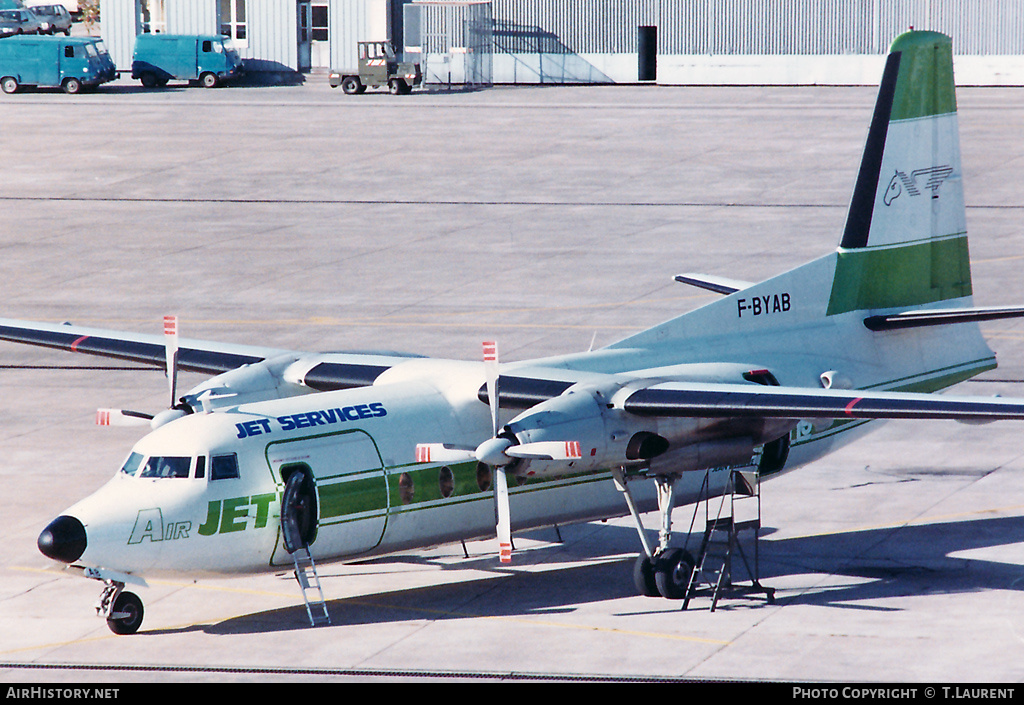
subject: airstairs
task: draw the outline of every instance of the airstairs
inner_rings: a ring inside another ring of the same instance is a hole
[[[774,603],[774,588],[765,587],[760,583],[759,568],[759,537],[761,525],[761,511],[759,477],[757,471],[747,472],[731,470],[725,491],[720,497],[708,497],[710,472],[706,475],[701,491],[702,498],[695,509],[695,518],[702,504],[705,512],[705,525],[700,546],[681,609],[686,610],[691,600],[698,595],[707,595],[711,598],[710,611],[714,612],[721,598],[740,597],[763,594],[770,605]],[[749,581],[748,586],[733,582],[736,556],[740,559]],[[753,561],[749,560],[740,538],[743,533],[753,533]],[[694,533],[692,528],[687,544]]]
[[[307,547],[305,545],[292,553],[295,569],[295,577],[300,586],[309,619],[312,626],[331,623],[326,603],[314,560]]]

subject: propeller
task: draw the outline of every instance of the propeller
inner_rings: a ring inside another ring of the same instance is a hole
[[[463,462],[474,459],[492,468],[494,479],[494,492],[496,511],[496,529],[499,546],[499,555],[502,563],[510,563],[512,550],[508,485],[506,467],[518,459],[555,460],[569,460],[582,458],[579,441],[543,441],[519,444],[512,439],[499,436],[498,404],[500,380],[497,342],[487,340],[483,345],[484,368],[491,418],[491,437],[475,447],[441,443],[421,443],[416,446],[416,461],[420,463],[440,462],[447,463]]]
[[[178,364],[178,317],[173,315],[166,315],[164,319],[165,358],[166,364],[165,372],[168,381],[169,407],[155,416],[147,413],[123,409],[103,408],[97,409],[96,424],[103,426],[135,426],[148,425],[155,428],[186,413],[180,409],[175,408]]]
[[[500,561],[504,563],[510,563],[512,551],[508,489],[505,467],[510,461],[506,451],[513,445],[509,439],[499,438],[498,401],[499,374],[497,341],[483,342],[484,367],[492,425],[492,438],[477,449],[477,458],[492,467],[495,481],[494,486],[497,517],[496,524]]]

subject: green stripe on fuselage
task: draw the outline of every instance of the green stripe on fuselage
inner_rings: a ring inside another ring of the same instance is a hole
[[[972,292],[967,236],[962,234],[953,237],[874,249],[864,248],[841,250],[837,253],[836,271],[826,315],[836,315],[850,311],[914,306],[969,296]]]

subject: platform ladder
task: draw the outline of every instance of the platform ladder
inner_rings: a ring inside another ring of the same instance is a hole
[[[310,622],[312,626],[331,623],[326,603],[314,560],[306,545],[291,553],[295,567],[295,576],[300,587]]]
[[[761,585],[759,578],[759,535],[761,524],[759,474],[755,471],[730,470],[727,486],[721,497],[709,497],[710,470],[706,476],[700,494],[705,498],[698,503],[695,513],[699,511],[700,504],[704,504],[705,524],[701,544],[682,606],[686,610],[691,599],[698,594],[708,594],[711,598],[710,612],[714,612],[720,598],[764,594],[769,605],[774,603],[774,589]],[[737,554],[740,558],[750,581],[750,585],[738,585],[733,582],[733,558]],[[753,532],[753,568],[740,541],[740,532]]]

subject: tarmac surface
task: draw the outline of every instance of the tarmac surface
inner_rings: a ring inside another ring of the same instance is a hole
[[[505,361],[599,347],[712,300],[713,295],[672,282],[684,270],[757,281],[829,252],[840,237],[876,93],[870,88],[501,87],[469,93],[345,96],[314,75],[302,86],[142,89],[126,78],[82,96],[44,89],[0,96],[1,316],[158,333],[164,313],[177,313],[184,337],[314,350],[387,349],[475,360],[481,339],[497,336]],[[759,573],[777,597],[724,598],[713,613],[701,597],[689,604],[635,596],[630,573],[640,544],[628,518],[517,535],[513,566],[499,565],[493,540],[450,546],[320,570],[333,624],[311,629],[294,579],[288,574],[198,581],[155,580],[141,593],[147,616],[138,635],[115,637],[93,611],[100,585],[63,573],[36,550],[36,536],[50,520],[111,477],[140,431],[93,426],[96,406],[160,410],[166,392],[162,373],[101,360],[0,343],[0,680],[7,682],[111,682],[262,680],[729,680],[839,682],[1015,682],[1024,678],[1024,450],[1018,423],[970,426],[949,422],[892,422],[830,457],[763,485]],[[1024,90],[961,89],[959,110],[976,304],[1023,304],[1024,212]],[[1024,322],[982,324],[1001,366],[956,391],[1024,397]],[[694,508],[676,509],[676,528],[685,533]]]

